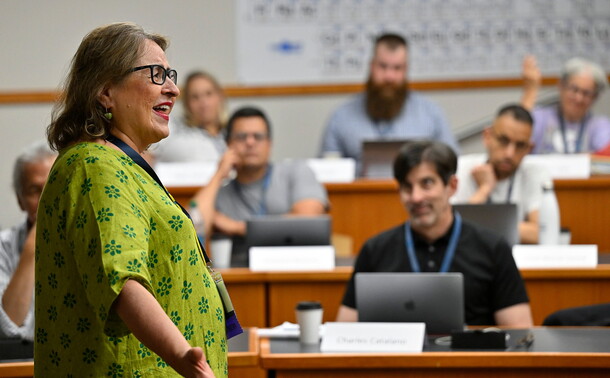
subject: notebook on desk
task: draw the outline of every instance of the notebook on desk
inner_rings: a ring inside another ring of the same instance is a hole
[[[34,344],[31,342],[19,339],[0,339],[0,362],[6,362],[29,361],[33,359],[34,355]]]
[[[427,334],[448,334],[453,330],[460,330],[464,328],[464,298],[463,277],[461,273],[357,273],[355,277],[356,299],[359,321],[366,322],[425,322]]]
[[[488,229],[503,237],[511,246],[519,243],[519,232],[518,227],[519,223],[517,205],[504,203],[488,203],[484,204],[453,204],[452,207],[461,215],[463,219]]]
[[[393,178],[393,163],[400,149],[408,140],[405,139],[393,140],[364,140],[362,143],[362,164],[360,176],[368,178]]]

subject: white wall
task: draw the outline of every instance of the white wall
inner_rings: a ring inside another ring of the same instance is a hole
[[[82,37],[95,26],[116,21],[133,21],[142,25],[147,29],[169,36],[171,40],[168,56],[169,61],[179,72],[179,79],[192,69],[205,69],[215,74],[226,85],[236,85],[234,10],[234,1],[198,0],[185,0],[177,2],[154,0],[141,1],[107,0],[100,2],[88,2],[72,0],[41,1],[27,0],[2,0],[0,15],[0,46],[2,53],[3,67],[0,71],[0,92],[29,91],[48,91],[57,88]],[[274,128],[274,160],[290,157],[311,157],[316,155],[323,127],[331,111],[347,98],[347,94],[317,96],[242,98],[229,100],[229,110],[247,104],[259,105],[268,112]],[[24,145],[44,137],[44,130],[50,119],[51,104],[30,104],[26,105],[0,105],[0,158],[4,163],[0,165],[0,197],[5,201],[0,216],[0,227],[7,227],[22,219],[11,189],[12,163]],[[519,99],[519,89],[498,89],[436,91],[424,93],[443,108],[452,126],[457,128],[491,115],[501,104]],[[481,151],[477,138],[471,138],[462,145],[462,152]],[[610,113],[610,96],[606,95],[597,103],[596,112]]]

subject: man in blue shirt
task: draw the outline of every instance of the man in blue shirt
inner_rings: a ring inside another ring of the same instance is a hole
[[[325,131],[320,152],[322,156],[338,155],[356,159],[360,174],[362,144],[363,140],[402,139],[432,139],[446,143],[457,151],[457,143],[443,114],[438,106],[416,93],[409,91],[407,78],[408,58],[407,42],[402,36],[394,34],[383,34],[376,39],[373,57],[370,64],[370,70],[365,92],[357,95],[341,106],[332,114]]]

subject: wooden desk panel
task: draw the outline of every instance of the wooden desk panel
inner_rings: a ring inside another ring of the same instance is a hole
[[[267,313],[267,288],[263,274],[250,272],[248,268],[233,268],[229,269],[218,269],[222,275],[240,323],[242,327],[254,327],[263,328],[268,326]]]
[[[534,325],[541,325],[546,317],[553,312],[565,308],[610,302],[610,265],[605,264],[593,269],[527,269],[521,270],[530,300]]]
[[[228,352],[229,377],[234,378],[263,378],[268,377],[266,373],[260,366],[259,362],[260,348],[259,350],[260,343],[256,327],[248,329],[248,346],[247,351],[237,352]]]
[[[337,267],[333,272],[287,273],[269,273],[268,280],[268,293],[269,327],[277,326],[285,321],[296,322],[295,307],[298,302],[314,300],[319,301],[323,307],[323,322],[335,321],[339,306],[345,290],[346,283],[351,275],[352,267]]]
[[[261,338],[261,364],[263,368],[275,371],[276,377],[343,377],[347,378],[358,377],[465,377],[573,377],[577,376],[596,377],[606,377],[610,372],[610,354],[608,350],[598,352],[578,352],[578,347],[574,348],[577,352],[572,352],[569,345],[559,349],[563,352],[549,351],[549,339],[539,341],[547,347],[538,349],[534,346],[531,350],[514,352],[506,351],[475,352],[469,351],[425,351],[421,353],[320,353],[317,345],[306,348],[283,345],[282,353],[272,353],[269,339]],[[608,332],[608,328],[586,332],[582,337],[591,337],[595,335],[596,340],[602,339],[606,336],[597,332]],[[539,334],[537,330],[531,330],[535,334]],[[553,340],[561,334],[552,337]],[[567,337],[566,341],[574,338]]]
[[[399,200],[396,183],[392,180],[362,180],[341,184],[325,184],[331,205],[330,211],[333,221],[333,233],[348,235],[353,241],[353,255],[357,254],[364,242],[369,238],[406,220],[407,214]],[[571,229],[573,244],[597,244],[601,252],[610,252],[610,233],[607,225],[610,219],[610,176],[573,180],[555,180],[555,190],[560,208],[562,226]],[[198,188],[193,187],[169,188],[172,195],[185,207]]]
[[[238,311],[238,315],[243,324],[251,321],[260,323],[262,319],[267,319],[264,323],[266,327],[278,325],[285,321],[295,322],[294,306],[301,300],[319,300],[324,308],[324,321],[334,321],[348,281],[352,271],[352,267],[337,267],[333,272],[291,273],[248,273],[247,269],[240,268],[228,270],[223,274],[235,306]],[[569,307],[610,302],[610,265],[604,264],[592,269],[530,269],[521,271],[529,295],[534,324],[541,325],[545,317],[555,311]],[[248,284],[256,285],[255,295],[249,295]],[[244,285],[244,291],[232,289],[240,285]]]
[[[6,378],[21,377],[26,377],[31,378],[34,374],[34,366],[33,362],[29,361],[30,362],[14,362],[0,363],[0,377]]]
[[[610,176],[599,176],[584,180],[555,180],[555,191],[559,206],[562,227],[570,228],[572,244],[597,244],[600,252],[610,252]]]

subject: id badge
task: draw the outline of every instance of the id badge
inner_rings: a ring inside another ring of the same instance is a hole
[[[223,304],[225,312],[225,324],[227,339],[229,339],[244,332],[238,320],[233,306],[228,292],[221,275],[219,272],[214,271],[210,264],[208,262],[207,268],[215,283]]]

